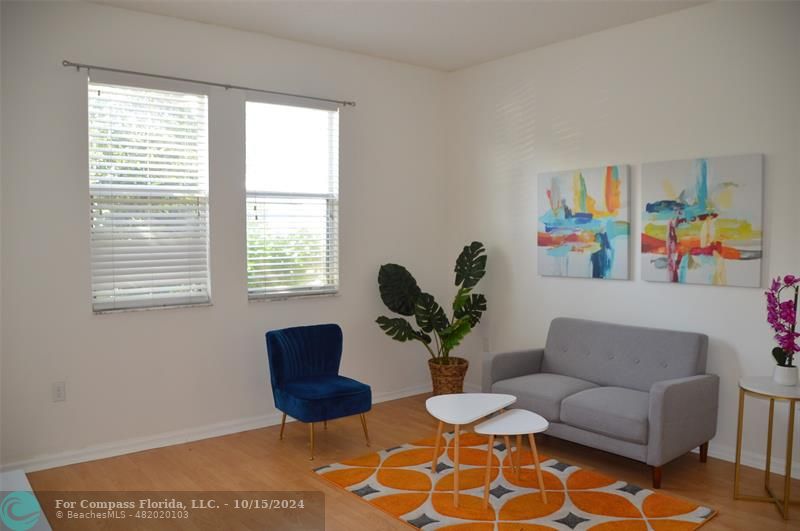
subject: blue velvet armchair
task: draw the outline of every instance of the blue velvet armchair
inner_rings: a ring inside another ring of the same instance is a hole
[[[364,413],[371,409],[371,387],[353,379],[338,375],[342,353],[343,339],[341,328],[335,323],[273,330],[266,333],[266,341],[271,383],[275,407],[283,412],[280,434],[282,440],[287,415],[295,419],[309,424],[311,459],[314,460],[314,423],[322,421],[327,429],[327,421],[348,416],[359,414],[368,447],[370,442]]]

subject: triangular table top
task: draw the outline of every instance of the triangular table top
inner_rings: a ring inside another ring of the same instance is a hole
[[[517,401],[514,395],[491,393],[462,393],[456,394],[439,395],[429,398],[426,402],[426,408],[431,415],[447,424],[462,425],[468,424],[506,407]]]
[[[487,435],[509,435],[532,434],[543,432],[549,427],[548,421],[541,416],[533,412],[521,409],[512,409],[489,419],[477,425],[474,429],[475,433]]]

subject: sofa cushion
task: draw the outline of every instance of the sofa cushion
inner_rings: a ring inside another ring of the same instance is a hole
[[[551,421],[558,421],[562,401],[565,397],[590,388],[597,387],[593,383],[576,378],[557,374],[537,373],[494,382],[491,392],[511,394],[517,397],[517,401],[513,406],[530,410]]]
[[[597,433],[620,439],[643,444],[647,443],[648,431],[649,394],[641,391],[618,387],[596,387],[566,397],[561,404],[560,419],[563,423]]]

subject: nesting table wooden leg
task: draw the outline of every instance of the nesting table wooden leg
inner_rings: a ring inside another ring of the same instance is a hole
[[[458,507],[459,499],[459,481],[460,447],[460,426],[455,424],[454,449],[454,505]]]
[[[548,421],[540,415],[523,409],[516,409],[501,414],[479,424],[475,426],[475,433],[490,436],[489,451],[491,452],[495,436],[503,436],[507,450],[508,468],[516,468],[516,477],[520,479],[522,466],[522,449],[524,445],[523,435],[527,435],[530,445],[541,497],[543,503],[547,504],[547,496],[545,491],[543,475],[534,436],[535,433],[541,433],[547,430],[549,426]],[[491,456],[487,454],[487,466],[485,478],[483,507],[488,504],[489,490],[491,473],[489,465]],[[511,454],[510,435],[516,435],[516,456]],[[503,473],[501,461],[499,472]]]
[[[509,436],[504,436],[504,444],[505,444],[509,467],[513,469],[513,460],[512,447],[511,445]],[[502,462],[501,464],[501,470],[502,468]]]
[[[488,506],[489,494],[490,489],[492,457],[493,457],[494,435],[490,433],[489,437],[487,451],[486,469],[485,476],[485,486],[484,491],[483,504],[484,508]]]
[[[434,475],[437,472],[438,456],[440,448],[440,441],[442,436],[444,423],[441,421],[439,421],[435,440],[434,449],[431,467],[431,470]]]
[[[537,448],[535,443],[535,439],[533,434],[528,434],[529,441],[531,448],[534,464],[537,476],[538,483],[540,488],[540,492],[543,503],[547,504],[547,498],[542,474],[541,467],[539,460]]]

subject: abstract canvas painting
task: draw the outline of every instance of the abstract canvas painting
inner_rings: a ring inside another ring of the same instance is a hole
[[[607,166],[580,170],[545,173],[539,176],[538,201],[539,212],[538,231],[538,267],[540,275],[587,278],[610,279],[629,279],[629,236],[630,228],[628,166]]]
[[[762,155],[741,155],[643,164],[642,173],[643,218],[641,247],[642,259],[642,275],[645,280],[677,283],[758,287],[761,279],[763,167]]]

